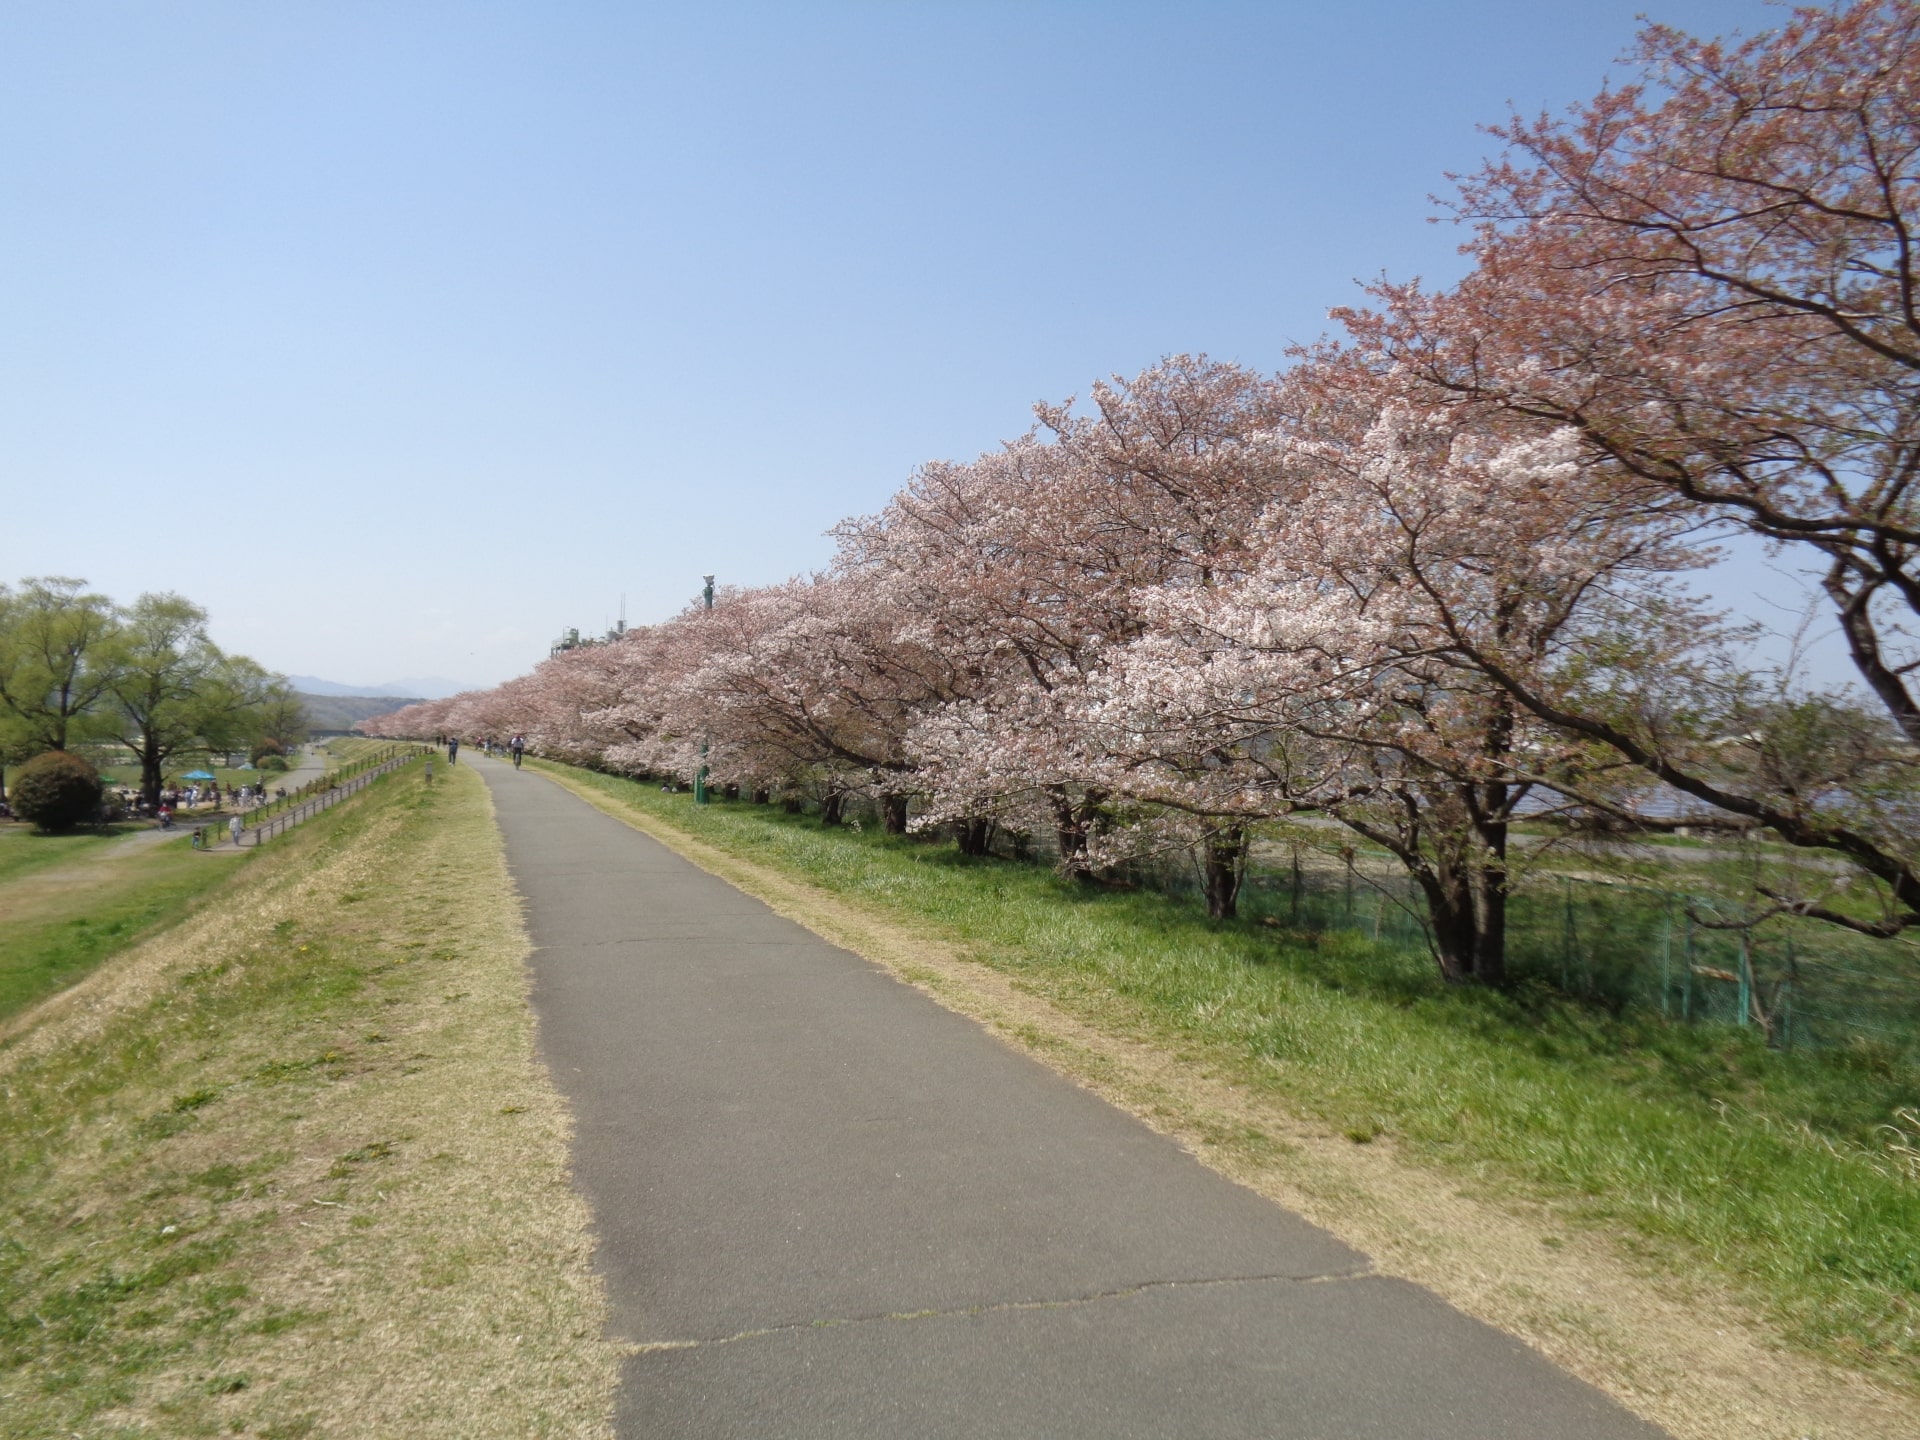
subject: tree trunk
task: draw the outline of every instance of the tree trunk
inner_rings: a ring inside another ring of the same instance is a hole
[[[977,857],[989,855],[996,823],[987,817],[969,817],[956,825],[956,837],[960,854]]]
[[[1215,919],[1231,919],[1237,917],[1237,898],[1244,879],[1248,842],[1244,828],[1237,824],[1209,829],[1203,844],[1203,885],[1209,917]]]
[[[1482,984],[1498,987],[1507,982],[1506,938],[1509,889],[1504,853],[1506,827],[1501,824],[1498,845],[1490,853],[1491,863],[1474,867],[1472,891],[1476,921],[1475,977]]]
[[[1444,865],[1416,875],[1426,898],[1435,953],[1444,979],[1450,983],[1476,983],[1498,988],[1507,979],[1505,949],[1508,892],[1504,867],[1464,867]]]
[[[908,795],[889,791],[881,796],[881,815],[884,833],[891,835],[903,835],[907,833],[908,821]]]
[[[155,748],[150,745],[140,748],[141,772],[141,790],[149,814],[157,813],[163,781],[163,760]]]
[[[1076,871],[1075,859],[1085,850],[1085,833],[1077,822],[1071,801],[1060,793],[1050,793],[1049,800],[1053,812],[1056,843],[1061,869],[1070,872]]]
[[[825,796],[821,803],[821,819],[824,826],[832,827],[841,824],[844,801],[844,796],[839,792],[832,792]]]
[[[1052,791],[1049,798],[1055,818],[1056,841],[1061,871],[1067,874],[1082,877],[1089,876],[1092,871],[1087,859],[1089,830],[1103,796],[1097,792],[1089,792],[1077,806],[1060,791]]]

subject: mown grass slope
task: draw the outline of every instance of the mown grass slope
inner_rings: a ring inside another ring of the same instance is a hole
[[[254,858],[250,852],[214,858],[194,853],[185,832],[163,838],[149,832],[115,836],[41,837],[14,832],[0,846],[0,880],[0,1023],[81,978],[103,959],[148,934],[181,920],[227,885]]]
[[[9,1435],[592,1436],[607,1434],[614,1356],[600,1336],[603,1304],[587,1263],[586,1214],[566,1175],[566,1114],[535,1058],[523,960],[527,945],[483,786],[471,774],[440,775],[429,789],[417,771],[398,773],[264,849],[213,906],[121,955],[41,1012],[0,1053],[0,1429]]]

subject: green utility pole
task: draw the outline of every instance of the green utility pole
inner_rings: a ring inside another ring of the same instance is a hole
[[[697,805],[709,804],[708,768],[704,761],[708,751],[708,743],[704,738],[700,746],[703,762],[696,775],[694,791],[694,800]],[[704,581],[703,597],[706,610],[711,611],[713,607],[714,593],[714,576],[710,574],[703,577]]]

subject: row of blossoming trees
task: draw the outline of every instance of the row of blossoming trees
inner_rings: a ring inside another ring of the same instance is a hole
[[[1088,404],[1041,405],[1030,433],[970,463],[926,465],[880,514],[843,523],[826,573],[719,597],[613,644],[565,653],[498,689],[405,709],[368,727],[385,735],[525,733],[540,752],[625,772],[690,778],[699,767],[757,797],[812,795],[832,821],[850,796],[866,797],[891,829],[948,826],[967,852],[1044,834],[1065,870],[1092,873],[1142,849],[1179,846],[1200,857],[1210,910],[1228,916],[1259,828],[1292,817],[1389,851],[1424,895],[1436,958],[1449,979],[1502,980],[1517,817],[1593,827],[1719,822],[1823,855],[1755,903],[1886,936],[1920,922],[1917,815],[1920,403],[1920,2],[1800,12],[1780,31],[1729,47],[1649,26],[1639,42],[1643,83],[1609,91],[1565,120],[1516,121],[1499,132],[1509,151],[1461,187],[1475,269],[1451,292],[1388,285],[1277,378],[1189,356],[1093,389]],[[1719,537],[1740,531],[1771,541],[1787,564],[1815,570],[1859,683],[1823,691],[1739,662],[1742,637],[1687,588]]]

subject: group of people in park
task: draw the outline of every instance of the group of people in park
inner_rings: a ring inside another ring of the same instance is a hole
[[[219,810],[225,800],[238,808],[256,808],[269,803],[269,788],[262,784],[223,787],[216,781],[205,785],[169,786],[162,789],[155,804],[149,808],[144,796],[130,786],[120,785],[107,792],[106,799],[124,815],[135,818],[153,818],[164,828],[170,828],[174,818],[181,810]],[[0,819],[12,819],[10,807],[0,799]],[[286,791],[281,787],[275,792],[276,798],[284,798]]]
[[[129,815],[142,818],[150,814],[164,828],[170,828],[176,815],[182,809],[218,811],[225,801],[237,810],[256,809],[286,796],[285,787],[271,789],[263,782],[222,787],[217,780],[204,785],[170,786],[161,791],[157,805],[149,812],[143,797],[127,787],[119,787],[117,797]]]
[[[271,798],[285,798],[284,786],[272,790],[263,783],[222,786],[216,781],[204,785],[170,786],[162,790],[154,813],[187,809],[220,809],[224,800],[240,808],[255,808],[269,803]],[[116,795],[132,815],[146,814],[145,799],[129,787],[120,786]]]

